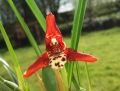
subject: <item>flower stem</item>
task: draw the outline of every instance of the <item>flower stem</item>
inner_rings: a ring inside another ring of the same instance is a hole
[[[64,85],[62,84],[64,84],[60,73],[59,70],[54,70],[56,79],[58,85],[59,91],[65,91]]]
[[[75,11],[73,25],[72,29],[71,42],[71,48],[75,50],[77,50],[79,41],[81,34],[83,22],[86,9],[87,1],[88,0],[77,0],[78,2],[76,6],[76,10]],[[67,62],[66,69],[68,73],[68,79],[69,89],[71,87],[72,79],[73,71],[74,63],[72,62],[68,63]]]
[[[41,51],[38,45],[37,45],[37,43],[31,33],[29,28],[25,22],[24,18],[20,14],[18,11],[16,7],[12,0],[7,0],[8,1],[8,3],[12,9],[15,14],[22,27],[25,33],[26,34],[32,46],[32,45],[35,51],[38,56],[41,54]],[[38,77],[39,75],[36,76],[35,74],[36,78],[38,79]],[[42,84],[40,80],[39,83]],[[38,73],[37,73],[38,74]],[[40,77],[39,77],[40,78]],[[44,85],[43,86],[44,86]],[[45,87],[44,88],[45,88]]]
[[[22,91],[29,91],[29,88],[22,76],[22,72],[19,64],[18,59],[13,48],[11,43],[8,37],[4,27],[1,20],[0,21],[0,30],[2,34],[8,49],[11,56],[12,60],[11,60],[16,74],[18,81],[19,87],[21,90]]]
[[[80,76],[79,78],[80,74],[80,72],[79,68],[80,70],[79,63],[77,61],[76,68],[76,69],[78,81],[79,87],[80,85]]]
[[[89,73],[88,66],[86,62],[85,64],[85,68],[87,79],[88,83],[89,91],[92,91],[91,85],[91,81]]]
[[[35,73],[35,75],[40,84],[41,91],[47,91],[43,82],[42,79],[38,73]]]

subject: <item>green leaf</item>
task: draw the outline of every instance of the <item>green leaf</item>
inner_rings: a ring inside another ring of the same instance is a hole
[[[68,91],[68,86],[67,73],[65,67],[64,68],[60,70],[60,72],[62,76],[63,82],[64,80],[65,91]]]
[[[8,49],[10,54],[12,58],[13,67],[14,67],[16,75],[17,75],[18,82],[19,84],[19,88],[23,91],[29,91],[29,90],[23,78],[20,66],[19,67],[18,59],[14,51],[9,39],[6,33],[1,21],[0,22],[0,30],[2,34]]]
[[[85,64],[85,68],[87,79],[88,83],[89,91],[92,91],[91,85],[91,81],[89,73],[88,66],[86,62]]]
[[[45,19],[42,13],[39,9],[34,0],[26,0],[26,2],[30,8],[32,12],[35,16],[37,20],[43,29],[45,33],[46,28]]]
[[[8,0],[8,2],[12,9],[18,19],[18,20],[20,23],[22,27],[25,32],[25,33],[27,36],[29,40],[29,41],[34,49],[38,57],[40,57],[38,56],[42,53],[37,44],[37,43],[31,33],[30,30],[25,22],[25,21],[18,11],[12,0]],[[44,86],[42,85],[41,81],[37,81],[40,83],[40,87]],[[36,77],[39,79],[37,75]],[[38,73],[34,73],[37,74],[38,76]],[[42,88],[40,89],[44,90]],[[45,87],[43,87],[43,88],[44,88]]]
[[[48,91],[58,91],[58,89],[56,85],[57,84],[55,78],[54,72],[50,67],[46,67],[44,70],[43,72],[42,70],[42,76],[45,86],[47,90]]]
[[[19,87],[18,86],[18,85],[13,82],[6,80],[4,80],[4,83],[10,88],[14,91],[20,91]]]
[[[20,91],[20,90],[17,84],[11,81],[10,81],[3,79],[0,75],[0,81],[7,86],[14,91]]]
[[[25,33],[27,36],[29,40],[35,51],[38,56],[42,53],[41,52],[38,46],[37,47],[37,43],[36,43],[34,38],[31,33],[30,30],[22,17],[15,6],[12,0],[7,0],[9,4],[14,12],[20,23],[22,27],[25,32]]]
[[[78,0],[77,10],[76,8],[74,18],[72,31],[71,44],[71,48],[75,50],[77,50],[80,37],[82,29],[82,28],[84,17],[86,6],[87,0]],[[74,64],[72,61],[71,63],[67,63],[66,67],[68,74],[68,81],[69,87],[70,89],[72,79],[73,69]]]
[[[13,82],[6,80],[0,76],[0,81],[7,86],[14,91],[20,91],[20,90],[17,84]]]
[[[0,80],[0,90],[3,91],[14,91],[11,89],[2,82]]]
[[[12,0],[8,0],[8,2],[14,12],[18,19],[26,34],[29,40],[37,55],[38,57],[41,53],[41,52],[38,46],[37,45],[37,44],[30,31],[27,25],[22,17],[15,6]],[[49,89],[49,90],[53,90],[56,91],[56,87],[57,87],[55,83],[56,83],[55,76],[54,78],[53,72],[50,67],[48,70],[47,68],[45,68],[42,70],[43,74],[42,72],[43,76],[43,81],[46,82],[45,85],[49,82],[47,81],[52,82],[54,83],[49,83],[49,86],[53,89]],[[44,24],[45,26],[45,21],[42,21]],[[41,20],[46,20],[44,19],[43,19]],[[31,6],[32,8],[32,3]],[[30,0],[32,1],[34,0]],[[50,75],[52,76],[49,76]],[[49,79],[50,78],[52,79]]]
[[[80,86],[77,82],[74,75],[73,75],[72,79],[74,80],[72,80],[75,87],[77,91],[81,91],[80,88]]]
[[[0,81],[3,82],[4,82],[4,80],[0,75]]]
[[[18,83],[17,79],[15,75],[11,69],[9,65],[4,59],[0,58],[0,62],[4,68],[5,68],[12,79],[17,85]]]

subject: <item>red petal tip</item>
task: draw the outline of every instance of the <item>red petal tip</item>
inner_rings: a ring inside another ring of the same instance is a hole
[[[52,12],[47,12],[47,17],[49,15],[53,15]]]
[[[64,51],[66,52],[68,61],[76,60],[77,61],[82,61],[89,62],[93,62],[97,61],[97,58],[91,55],[83,53],[78,52],[73,50],[74,49],[68,48]]]
[[[24,78],[27,78],[28,77],[26,73],[26,70],[23,75]]]
[[[49,60],[47,52],[44,52],[31,66],[24,72],[23,77],[26,78],[27,78],[33,74],[40,69],[42,69],[42,68],[47,66],[49,64]]]
[[[97,58],[93,56],[90,57],[92,58],[87,58],[90,60],[87,62],[96,62],[97,60]]]

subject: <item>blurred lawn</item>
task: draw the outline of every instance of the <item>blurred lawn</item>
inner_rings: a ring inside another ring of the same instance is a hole
[[[80,40],[79,45],[79,51],[89,53],[94,55],[98,57],[98,61],[95,63],[90,63],[88,64],[90,75],[92,82],[93,91],[120,91],[120,71],[119,73],[120,67],[120,46],[120,28],[113,28],[104,31],[92,32],[83,34],[83,35]],[[22,48],[14,49],[20,61],[19,63],[20,63],[23,73],[27,67],[36,60],[37,57],[34,51],[31,47],[26,47]],[[34,75],[27,79],[27,80],[32,90],[30,91],[39,91],[39,83],[38,85],[37,80],[34,76]],[[81,68],[81,75],[80,75],[82,79],[81,82],[82,87],[86,87],[86,75],[84,71],[84,63],[82,62],[80,62]],[[11,57],[10,57],[8,52],[3,50],[0,50],[0,56],[6,60],[7,60],[10,65],[12,65],[11,62]],[[8,75],[4,69],[3,69],[0,64],[0,75],[7,79],[11,79],[8,76]],[[69,47],[70,45],[70,38],[68,37],[64,37],[64,40]],[[42,51],[45,50],[45,46],[42,44],[40,47]]]

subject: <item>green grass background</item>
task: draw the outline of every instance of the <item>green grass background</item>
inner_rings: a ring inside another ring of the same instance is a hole
[[[89,53],[98,57],[98,61],[95,63],[88,63],[88,64],[90,75],[92,86],[93,91],[120,91],[120,28],[118,27],[116,27],[111,29],[99,31],[94,32],[84,33],[82,35],[79,43],[78,50],[82,52]],[[25,48],[21,48],[15,49],[15,51],[20,61],[21,62],[19,62],[23,72],[27,69],[29,65],[33,63],[36,59],[37,57],[32,47],[23,47]],[[80,66],[81,72],[80,70],[81,83],[82,87],[86,88],[87,84],[86,73],[85,74],[84,62],[80,62]],[[30,78],[26,79],[28,82],[32,90],[30,91],[39,91],[39,85],[37,82],[37,80],[33,74]],[[11,58],[8,52],[3,49],[0,49],[0,56],[6,60],[8,61],[12,68],[11,59]],[[9,76],[8,75],[1,65],[0,66],[0,76],[10,80]],[[70,45],[70,37],[64,37],[64,40],[69,48]],[[41,50],[44,51],[45,49],[44,43],[43,42],[40,46]]]

